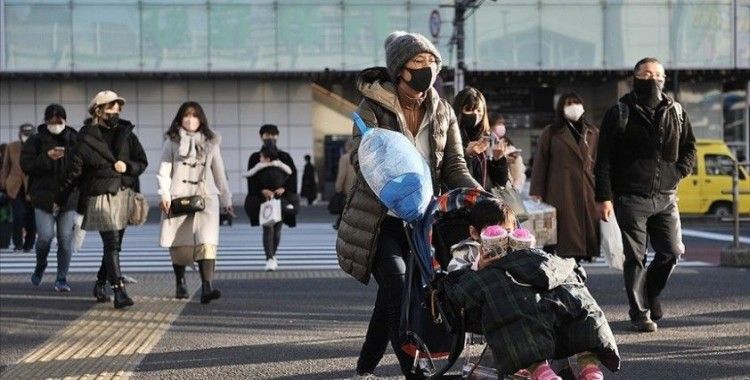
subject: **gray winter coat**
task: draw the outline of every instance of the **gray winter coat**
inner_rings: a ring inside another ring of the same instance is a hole
[[[351,153],[351,161],[357,174],[354,186],[348,195],[338,232],[336,247],[339,264],[344,271],[366,285],[370,278],[374,255],[376,251],[380,225],[388,211],[366,183],[360,171],[358,152],[361,135],[356,125],[353,129],[353,138],[354,148]],[[475,188],[480,186],[470,175],[463,156],[463,148],[455,114],[449,102],[440,98],[435,89],[429,89],[425,101],[426,111],[424,117],[428,123],[430,135],[430,167],[435,194],[438,195],[443,187],[450,189],[461,187]],[[357,86],[363,98],[356,111],[368,125],[403,132],[406,130],[406,121],[398,100],[394,84],[390,80],[385,68],[370,68],[361,72],[357,79]]]

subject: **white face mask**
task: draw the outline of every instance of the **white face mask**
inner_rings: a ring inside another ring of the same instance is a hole
[[[21,142],[24,143],[28,140],[29,136],[23,135],[21,135],[20,138]]]
[[[66,124],[62,123],[60,124],[47,124],[47,127],[48,131],[54,135],[58,135],[65,129],[65,125]]]
[[[575,104],[568,105],[564,107],[564,114],[567,119],[573,122],[577,122],[580,119],[584,112],[584,108],[582,104],[577,103]]]
[[[182,128],[189,132],[193,132],[197,131],[200,126],[200,122],[198,118],[194,117],[184,117],[182,121]]]

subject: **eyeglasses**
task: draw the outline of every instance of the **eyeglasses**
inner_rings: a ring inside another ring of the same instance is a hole
[[[649,80],[650,79],[654,79],[663,81],[666,80],[666,74],[658,73],[646,72],[636,75],[635,77],[639,79]]]

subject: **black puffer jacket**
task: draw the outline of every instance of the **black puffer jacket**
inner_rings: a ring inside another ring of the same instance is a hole
[[[68,167],[75,150],[77,132],[72,127],[66,127],[58,136],[50,133],[45,123],[38,127],[38,133],[31,136],[22,148],[20,164],[22,169],[29,177],[29,193],[33,207],[49,213],[53,212],[53,204],[56,193],[59,189],[59,183],[64,179]],[[52,160],[46,152],[57,147],[65,147],[65,155],[57,160]],[[62,206],[63,211],[74,210],[78,197],[70,197],[69,201]]]
[[[619,100],[629,108],[627,122],[624,131],[620,128],[620,111],[617,104],[608,110],[601,125],[595,173],[596,188],[595,197],[597,202],[612,200],[613,194],[634,194],[649,197],[661,193],[674,191],[680,180],[691,173],[696,161],[695,139],[690,121],[685,111],[678,117],[673,100],[664,94],[664,99],[652,117],[646,110],[636,103],[634,93],[628,93]]]
[[[122,187],[138,189],[138,176],[144,172],[148,164],[146,155],[140,142],[133,132],[134,127],[129,121],[120,119],[114,131],[113,150],[104,139],[100,130],[101,126],[93,125],[91,119],[87,119],[79,132],[76,151],[72,158],[67,175],[61,183],[61,190],[58,194],[58,204],[65,203],[73,187],[77,186],[82,196],[94,196],[106,194],[116,194]],[[119,160],[126,164],[126,171],[122,174],[114,170],[114,163]]]

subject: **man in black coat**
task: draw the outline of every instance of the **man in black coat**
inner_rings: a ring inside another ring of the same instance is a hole
[[[273,191],[262,187],[252,176],[247,177],[248,192],[245,202],[245,210],[253,226],[259,226],[259,214],[260,204],[267,200],[280,197],[282,205],[282,221],[290,227],[296,227],[296,213],[299,207],[299,197],[297,193],[297,170],[293,160],[289,154],[277,148],[276,143],[279,136],[279,131],[277,125],[267,124],[260,127],[260,134],[264,147],[269,148],[275,152],[279,161],[290,169],[291,173],[287,178],[282,187]],[[282,222],[269,226],[264,226],[263,237],[264,246],[267,255],[266,270],[275,271],[278,267],[275,255],[279,245]],[[261,160],[261,151],[252,153],[248,161],[248,171],[254,168]]]
[[[629,312],[633,330],[641,332],[654,332],[657,328],[655,321],[663,317],[659,296],[684,250],[681,234],[680,219],[676,201],[676,187],[680,180],[690,174],[694,168],[696,155],[695,140],[690,121],[682,106],[663,93],[665,78],[664,68],[656,58],[647,57],[638,62],[634,67],[633,91],[625,95],[606,114],[602,123],[595,171],[596,187],[595,197],[602,219],[608,220],[614,212],[621,230],[625,254],[624,279],[630,308]],[[655,256],[646,270],[646,239],[655,250]]]

